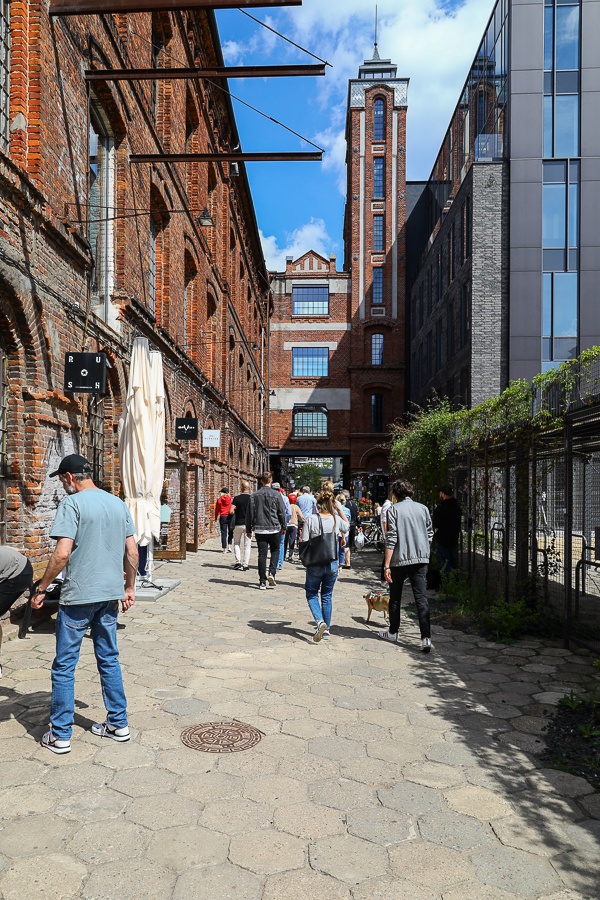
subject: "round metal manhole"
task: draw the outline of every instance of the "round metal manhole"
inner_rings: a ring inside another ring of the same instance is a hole
[[[212,722],[189,727],[181,733],[181,739],[184,745],[193,749],[210,753],[223,753],[243,751],[254,747],[261,739],[261,732],[252,726],[236,722]]]

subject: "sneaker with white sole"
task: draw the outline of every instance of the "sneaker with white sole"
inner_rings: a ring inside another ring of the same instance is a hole
[[[277,586],[276,585],[276,580],[274,575],[270,574],[268,576],[268,582],[271,587]]]
[[[57,754],[65,754],[71,752],[71,744],[70,740],[63,740],[56,738],[51,729],[42,736],[40,743],[42,747],[46,748]]]
[[[125,742],[130,740],[130,731],[128,726],[116,727],[105,721],[102,723],[96,723],[91,726],[91,732],[96,736],[109,738],[118,742]]]
[[[421,648],[424,653],[428,653],[431,651],[432,647],[432,643],[430,638],[426,637],[421,640]]]
[[[392,634],[387,630],[383,630],[378,632],[378,636],[383,639],[393,642],[398,642],[398,633]]]
[[[260,584],[259,582],[259,590],[265,591],[267,588],[267,586],[265,582],[261,582]]]
[[[324,640],[325,639],[329,639],[331,636],[331,634],[329,630],[325,630],[322,636]]]
[[[325,622],[321,621],[316,627],[312,640],[316,643],[320,642],[326,630],[327,630]]]

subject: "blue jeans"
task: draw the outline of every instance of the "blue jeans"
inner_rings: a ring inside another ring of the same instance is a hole
[[[305,588],[308,605],[316,623],[324,621],[328,630],[331,624],[332,608],[332,595],[338,572],[338,562],[334,561],[323,565],[307,567],[306,572]]]
[[[339,566],[343,566],[345,561],[345,545],[343,548],[341,542],[341,538],[338,542],[338,562]]]
[[[281,570],[283,566],[285,547],[285,535],[282,534],[280,540],[279,555],[276,569],[277,571]]]
[[[50,723],[55,737],[61,740],[70,740],[74,718],[74,701],[75,669],[79,656],[82,641],[88,627],[90,627],[108,723],[118,728],[127,726],[126,703],[116,641],[116,631],[118,612],[118,600],[105,602],[66,606],[60,605],[56,622],[56,656],[52,665],[52,693]]]

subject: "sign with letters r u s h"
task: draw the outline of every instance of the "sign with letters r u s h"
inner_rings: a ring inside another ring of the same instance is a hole
[[[104,394],[106,386],[106,353],[74,352],[66,352],[65,357],[64,392],[80,392]]]

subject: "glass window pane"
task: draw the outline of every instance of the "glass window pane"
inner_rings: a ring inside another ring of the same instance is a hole
[[[292,377],[326,377],[328,374],[328,349],[316,347],[294,347],[292,350]]]
[[[579,156],[579,95],[557,95],[555,99],[555,155],[561,157]]]
[[[559,6],[556,10],[556,70],[579,69],[579,6]]]
[[[373,198],[384,198],[384,161],[383,157],[375,157],[373,161]]]
[[[545,157],[553,157],[553,95],[544,95],[543,118],[543,153]]]
[[[557,160],[543,162],[543,180],[544,184],[557,183],[563,184],[566,180],[566,162]]]
[[[543,280],[542,307],[542,335],[547,336],[552,335],[552,275],[549,273],[543,273]]]
[[[553,331],[554,337],[578,335],[578,273],[554,273],[554,302]]]
[[[383,356],[384,338],[383,334],[373,334],[371,340],[371,361],[372,365],[383,365]]]
[[[556,94],[573,94],[579,92],[579,71],[562,71],[556,73]]]
[[[559,248],[565,246],[566,230],[566,186],[562,184],[543,184],[543,210],[542,239],[544,248]]]
[[[373,218],[373,250],[378,251],[383,251],[384,247],[384,219],[383,215],[375,215]]]
[[[324,410],[295,410],[293,414],[293,433],[294,437],[327,437],[327,414]]]
[[[567,337],[565,338],[559,338],[554,340],[554,360],[556,361],[567,360],[575,358],[577,354],[577,337]]]
[[[551,360],[552,356],[551,355],[551,338],[543,338],[542,343],[542,360]]]
[[[551,6],[546,6],[544,12],[544,69],[548,71],[553,69],[553,47],[554,25],[554,8]]]
[[[578,184],[569,184],[569,201],[568,244],[569,247],[577,247],[579,242],[578,240],[579,236],[579,188]]]
[[[383,141],[385,136],[384,131],[384,101],[381,99],[376,99],[374,103],[374,120],[373,139],[377,141]]]
[[[329,311],[329,295],[327,286],[292,286],[292,315],[328,315]]]
[[[373,271],[372,302],[375,304],[379,304],[383,303],[383,267],[375,267]]]

